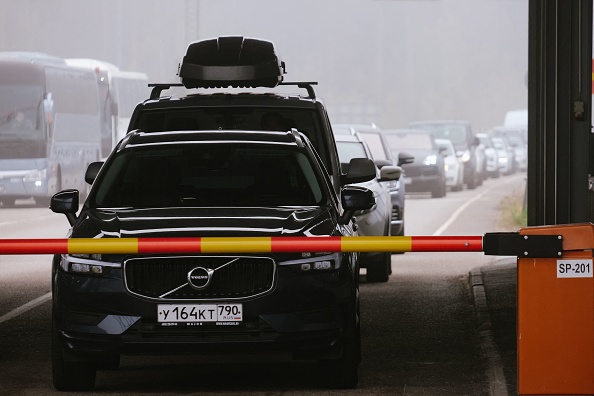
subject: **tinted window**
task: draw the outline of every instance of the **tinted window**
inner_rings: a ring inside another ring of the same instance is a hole
[[[149,132],[183,130],[269,130],[284,131],[295,128],[307,136],[317,151],[327,169],[331,171],[330,161],[328,157],[329,149],[326,141],[327,137],[315,112],[311,110],[295,109],[281,107],[273,108],[267,108],[259,106],[255,108],[247,107],[204,107],[177,109],[146,110],[142,112],[135,128]]]
[[[388,143],[393,150],[418,149],[424,149],[429,150],[433,148],[433,143],[430,135],[422,133],[404,133],[400,134],[387,134],[386,137]]]
[[[421,125],[415,125],[415,129],[418,127],[431,132],[436,138],[439,138],[451,140],[454,144],[459,143],[463,143],[467,141],[467,137],[466,128],[464,125],[456,124],[425,124]]]
[[[365,133],[361,132],[361,135],[363,135],[365,140],[367,143],[372,154],[374,159],[379,160],[389,160],[388,155],[385,151],[382,140],[380,135],[375,133]]]
[[[308,157],[296,150],[251,144],[216,144],[212,143],[138,148],[125,150],[110,163],[106,174],[99,183],[92,206],[111,207],[224,206],[298,205],[302,206],[319,204],[326,198]]]

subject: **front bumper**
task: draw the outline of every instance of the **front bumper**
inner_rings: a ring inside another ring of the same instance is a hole
[[[125,290],[121,269],[112,269],[108,274],[98,277],[71,275],[58,270],[55,284],[53,317],[58,336],[68,360],[100,360],[105,356],[117,354],[195,354],[259,352],[290,352],[295,358],[322,359],[339,357],[342,350],[342,333],[352,314],[357,296],[348,268],[315,274],[302,274],[281,266],[274,289],[269,294],[232,302],[243,304],[243,321],[232,325],[209,323],[198,325],[182,325],[164,326],[157,322],[157,303],[131,294]],[[210,301],[178,301],[185,304],[200,303],[214,303]]]

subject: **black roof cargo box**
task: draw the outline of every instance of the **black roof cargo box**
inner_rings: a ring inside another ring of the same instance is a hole
[[[198,41],[190,43],[179,69],[179,76],[183,85],[187,88],[213,88],[236,87],[274,87],[284,80],[282,76],[285,72],[284,64],[279,57],[272,42],[253,38],[246,38],[239,36],[226,36],[217,38]]]

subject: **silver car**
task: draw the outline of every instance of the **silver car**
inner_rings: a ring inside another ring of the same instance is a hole
[[[377,177],[369,181],[356,184],[372,190],[377,204],[369,210],[354,213],[360,236],[390,236],[392,207],[389,189],[384,182],[399,179],[402,170],[399,166],[387,165],[377,169]],[[373,157],[366,142],[360,134],[350,128],[333,127],[337,147],[343,173],[347,173],[349,161],[354,158],[369,158],[373,160]],[[391,273],[391,252],[362,252],[359,265],[367,271],[366,278],[368,282],[387,282]]]

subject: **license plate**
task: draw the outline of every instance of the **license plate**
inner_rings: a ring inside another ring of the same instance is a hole
[[[158,311],[158,323],[217,323],[221,324],[226,323],[232,323],[237,324],[242,321],[243,317],[242,308],[242,304],[159,304],[157,309]]]

